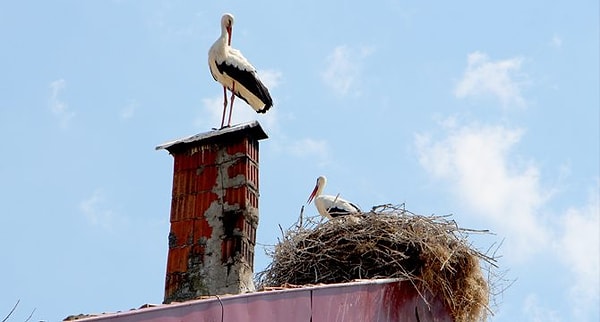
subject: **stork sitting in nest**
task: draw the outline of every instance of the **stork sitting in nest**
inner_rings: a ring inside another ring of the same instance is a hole
[[[326,218],[331,219],[335,217],[361,212],[360,208],[354,204],[338,196],[326,195],[321,194],[327,182],[326,176],[320,176],[317,180],[316,184],[307,202],[310,203],[314,198],[314,203],[320,215]]]

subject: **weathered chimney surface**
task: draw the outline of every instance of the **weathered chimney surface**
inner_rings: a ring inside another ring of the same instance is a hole
[[[155,149],[166,149],[174,156],[173,188],[170,219],[169,248],[167,263],[164,303],[189,300],[205,295],[235,294],[253,291],[253,266],[256,231],[259,219],[258,206],[259,186],[258,182],[259,172],[258,140],[268,138],[258,122],[254,121],[177,140],[160,145]]]

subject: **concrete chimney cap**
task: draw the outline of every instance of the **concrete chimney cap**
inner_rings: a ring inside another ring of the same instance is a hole
[[[209,140],[215,140],[221,137],[232,136],[245,132],[249,133],[254,139],[259,140],[269,138],[258,122],[255,120],[253,121],[239,124],[217,130],[201,133],[163,143],[155,147],[156,150],[160,150],[164,149],[171,151],[174,147],[195,142]]]

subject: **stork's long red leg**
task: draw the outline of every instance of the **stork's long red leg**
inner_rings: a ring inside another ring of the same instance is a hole
[[[227,97],[226,88],[227,87],[223,86],[224,98],[224,104],[223,113],[222,117],[221,128],[223,128],[224,124],[225,115],[228,101],[227,102]]]
[[[232,115],[232,112],[235,95],[235,82],[233,82],[232,88],[231,92],[232,92],[230,104],[230,108],[228,122],[228,126],[230,126],[231,119]]]

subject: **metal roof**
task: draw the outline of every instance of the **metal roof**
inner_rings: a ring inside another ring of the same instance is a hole
[[[169,151],[178,146],[208,140],[215,140],[221,137],[224,137],[232,135],[236,135],[242,132],[249,132],[256,140],[267,139],[267,135],[258,122],[255,119],[254,121],[238,124],[233,126],[220,129],[215,129],[210,131],[189,136],[160,144],[154,149],[158,150],[165,149]]]
[[[174,303],[142,308],[125,312],[106,314],[76,320],[84,322],[100,321],[123,322],[207,322],[211,321],[234,322],[257,321],[314,322],[360,322],[423,321],[453,322],[442,301],[432,296],[421,295],[410,281],[394,279],[382,279],[380,280],[365,280],[356,282],[315,286],[307,286],[226,296],[213,296],[207,299],[193,300],[180,303]]]

